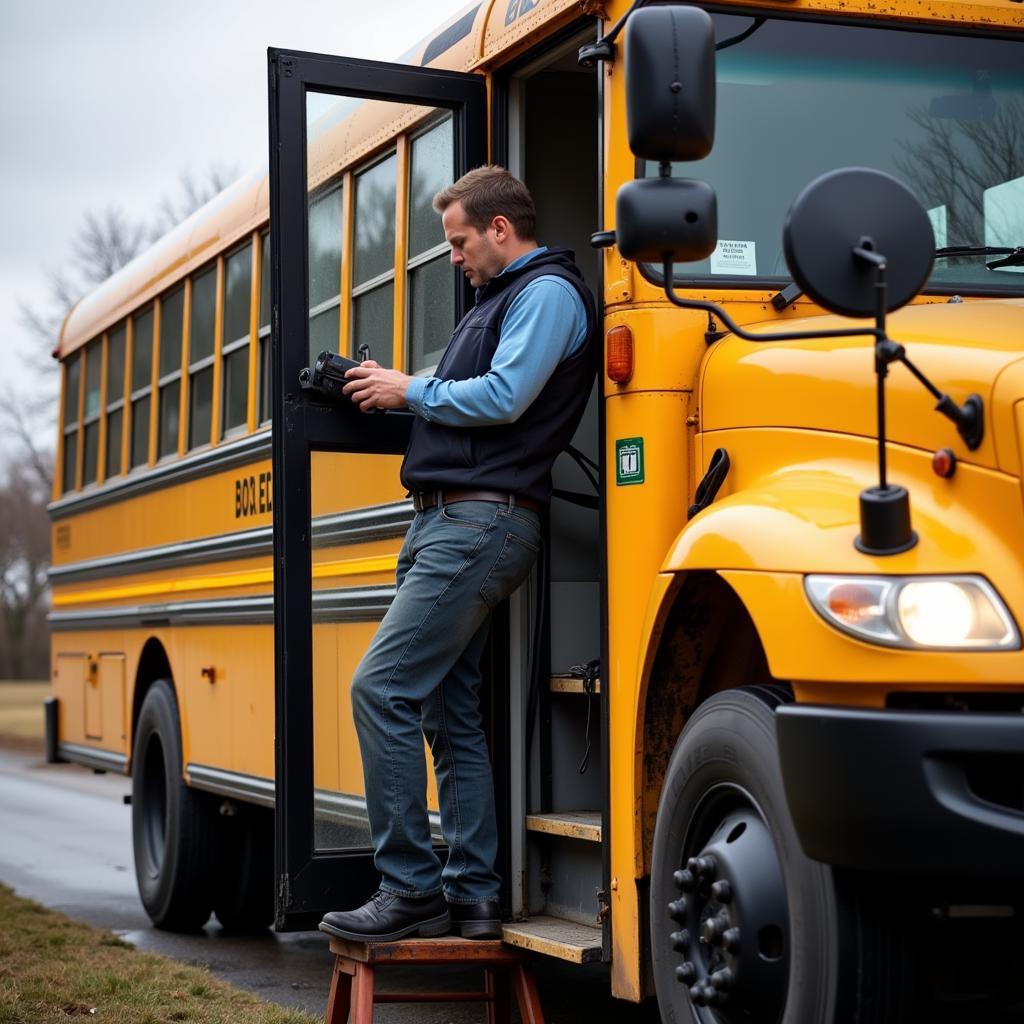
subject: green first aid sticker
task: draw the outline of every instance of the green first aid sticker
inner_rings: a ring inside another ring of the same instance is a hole
[[[644,441],[642,437],[636,437],[616,440],[616,482],[618,486],[644,483]]]

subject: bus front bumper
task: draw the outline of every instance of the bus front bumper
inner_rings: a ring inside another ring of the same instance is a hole
[[[1024,877],[1024,714],[934,712],[785,705],[777,709],[777,729],[782,772],[790,811],[805,853],[813,859],[848,868],[899,873],[957,874],[963,877]]]

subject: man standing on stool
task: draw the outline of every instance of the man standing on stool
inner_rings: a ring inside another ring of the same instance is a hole
[[[381,889],[359,909],[327,913],[319,928],[342,938],[370,942],[444,934],[452,928],[469,938],[500,938],[499,877],[495,872],[497,829],[492,777],[479,707],[480,665],[492,610],[527,578],[541,544],[540,515],[551,498],[551,464],[572,438],[586,405],[596,367],[596,315],[593,299],[569,250],[540,247],[535,240],[535,207],[525,186],[501,167],[476,168],[434,197],[454,264],[477,290],[477,304],[458,325],[433,377],[411,377],[368,361],[349,371],[345,392],[362,410],[408,408],[417,414],[400,476],[417,512],[397,560],[397,593],[352,681],[352,699],[363,764],[367,809]],[[447,860],[443,867],[433,850],[427,814],[423,735],[433,755]]]

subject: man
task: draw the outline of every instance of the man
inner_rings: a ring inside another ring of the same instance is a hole
[[[526,579],[541,544],[540,517],[551,496],[551,464],[571,439],[587,401],[594,374],[596,317],[593,300],[569,251],[537,246],[534,204],[525,186],[502,168],[487,165],[471,172],[435,196],[452,259],[478,291],[476,307],[460,322],[432,378],[411,377],[368,361],[349,371],[345,392],[362,410],[408,408],[417,413],[400,477],[413,499],[416,515],[397,560],[397,594],[352,681],[352,701],[364,769],[366,800],[381,889],[360,909],[326,914],[320,929],[343,938],[376,941],[445,934],[452,926],[467,938],[501,937],[496,860],[497,835],[492,778],[479,707],[480,659],[487,638],[489,613]],[[433,851],[427,813],[423,734],[431,747],[448,858],[443,867]]]

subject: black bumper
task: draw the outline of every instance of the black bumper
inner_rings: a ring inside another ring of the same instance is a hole
[[[1005,774],[1013,792],[1013,778],[1024,779],[1024,714],[926,712],[785,705],[776,711],[781,765],[789,807],[805,853],[813,859],[844,867],[891,872],[1024,878],[1024,783],[1017,788],[1016,807],[979,795],[977,778]]]

